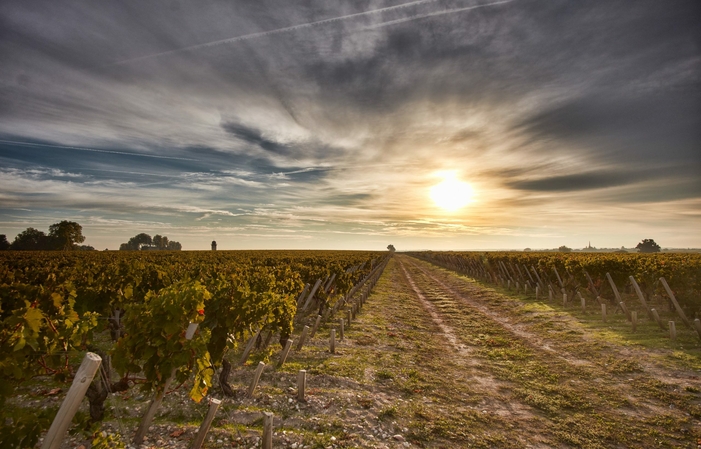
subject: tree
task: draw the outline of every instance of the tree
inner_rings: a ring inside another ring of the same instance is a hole
[[[49,226],[49,238],[51,241],[51,245],[54,249],[63,250],[72,250],[76,248],[78,244],[84,242],[85,238],[82,234],[82,226],[75,222],[65,220]]]
[[[661,248],[653,239],[644,239],[635,247],[642,253],[649,253],[660,252]]]
[[[564,245],[563,245],[558,248],[559,253],[560,252],[571,252],[572,250],[572,249]]]
[[[387,246],[387,248],[390,252],[394,252],[396,251],[394,245],[391,244]]]
[[[157,247],[156,248],[160,250],[164,250],[168,248],[168,246],[169,242],[168,237],[159,235],[158,234],[153,237],[152,244]]]
[[[152,245],[152,239],[150,235],[143,233],[141,233],[129,239],[129,241],[120,245],[120,250],[140,250],[143,245]]]
[[[182,250],[182,245],[178,242],[174,241],[170,241],[169,243],[168,241],[167,249],[169,250],[173,250],[178,251]]]
[[[3,234],[1,235],[0,236],[0,250],[6,250],[10,248],[10,244],[7,239],[6,237],[7,236]]]
[[[31,227],[30,227],[16,236],[10,247],[13,250],[49,250],[49,239],[43,232]]]

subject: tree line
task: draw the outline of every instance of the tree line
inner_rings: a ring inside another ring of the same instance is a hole
[[[49,228],[48,234],[34,228],[30,227],[16,236],[12,244],[8,241],[6,235],[0,233],[0,250],[63,250],[95,250],[91,245],[78,245],[84,242],[85,238],[82,234],[82,226],[75,222],[65,220],[58,223],[52,224]]]
[[[0,250],[43,251],[96,250],[90,245],[79,245],[86,240],[82,233],[82,226],[76,222],[65,220],[51,225],[47,234],[37,229],[30,227],[16,236],[10,244],[5,234],[0,234]],[[182,250],[182,246],[179,242],[169,240],[167,236],[156,235],[152,237],[145,233],[140,233],[120,245],[120,250]]]
[[[125,250],[173,250],[178,251],[182,249],[182,245],[176,241],[170,241],[167,236],[156,235],[152,238],[149,234],[141,233],[129,239],[129,241],[120,245],[120,251]]]

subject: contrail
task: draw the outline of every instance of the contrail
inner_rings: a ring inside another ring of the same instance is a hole
[[[491,3],[484,4],[460,8],[440,11],[417,16],[393,20],[362,28],[360,30],[370,30],[383,27],[425,18],[457,12],[465,11],[483,7],[493,6],[512,2],[515,0],[504,0]]]
[[[104,65],[103,67],[109,67],[128,64],[136,62],[150,59],[214,46],[242,41],[301,29],[328,23],[345,20],[351,18],[375,14],[387,11],[396,10],[416,5],[436,2],[437,0],[418,0],[415,1],[393,6],[336,17],[272,30],[244,35],[181,48],[128,59]],[[500,3],[506,3],[506,1],[464,8],[448,11],[453,12],[476,8],[483,6],[488,6]],[[399,21],[392,21],[385,24],[390,24]],[[415,18],[429,17],[427,16],[421,16]],[[406,21],[406,19],[400,19],[400,21]]]
[[[109,150],[105,150],[81,147],[65,146],[47,144],[43,144],[4,140],[0,140],[0,143],[6,143],[19,145],[43,147],[66,149],[91,152],[114,154],[123,155],[142,157],[162,159],[179,160],[201,162],[197,159],[179,157],[155,155],[138,153],[125,152]]]

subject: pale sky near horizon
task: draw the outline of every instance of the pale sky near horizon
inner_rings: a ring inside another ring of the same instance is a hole
[[[4,0],[0,5],[0,232],[10,239],[29,226],[46,232],[51,224],[65,219],[79,222],[90,246],[114,249],[139,232],[165,235],[189,249],[207,249],[214,239],[220,249],[385,249],[390,242],[398,249],[508,249],[569,247],[633,247],[644,238],[652,238],[663,247],[701,247],[701,26],[701,5],[698,1],[432,0],[408,1],[388,0],[148,1],[95,1]],[[471,198],[447,209],[432,187],[448,179],[448,189],[471,191]]]

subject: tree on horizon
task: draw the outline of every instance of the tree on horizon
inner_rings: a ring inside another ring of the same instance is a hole
[[[661,251],[661,247],[652,239],[643,239],[636,247],[640,253],[652,253]]]

